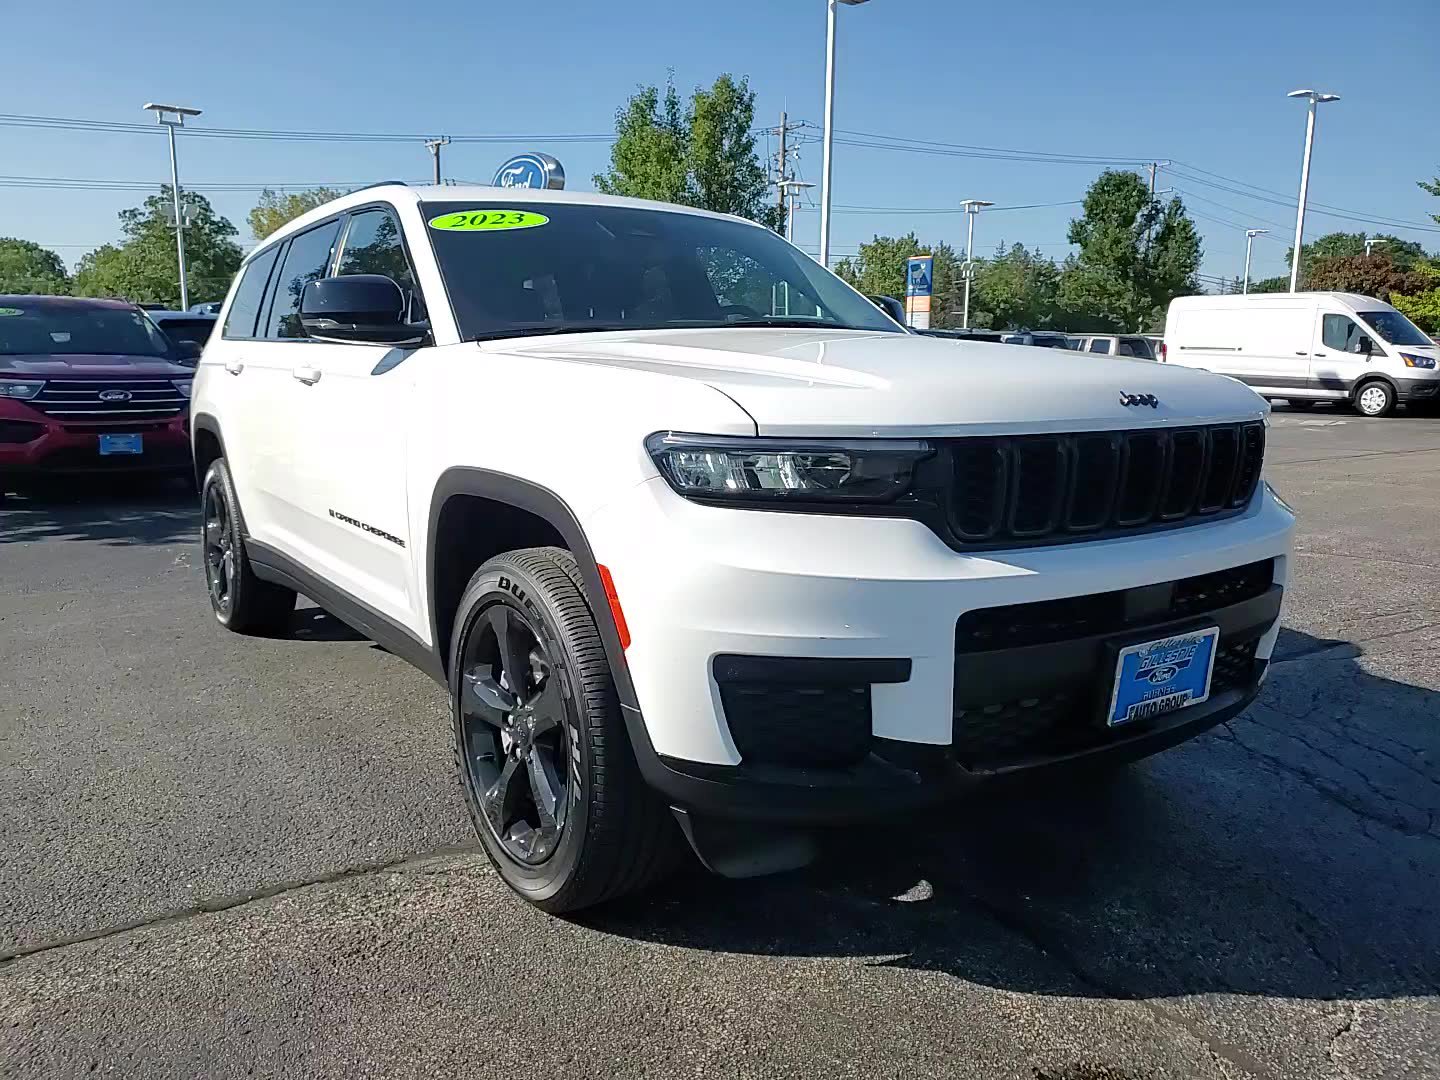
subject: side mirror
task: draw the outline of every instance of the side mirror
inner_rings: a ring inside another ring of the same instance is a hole
[[[302,293],[299,314],[301,324],[308,336],[316,340],[352,343],[402,345],[419,345],[428,338],[428,326],[404,322],[405,300],[402,290],[394,280],[384,275],[362,274],[319,279],[306,284]]]
[[[198,342],[187,340],[181,340],[176,343],[176,351],[179,359],[183,362],[197,362],[203,351],[203,346]]]
[[[1357,343],[1356,350],[1359,354],[1370,355],[1375,351],[1374,341],[1367,336],[1361,335]]]

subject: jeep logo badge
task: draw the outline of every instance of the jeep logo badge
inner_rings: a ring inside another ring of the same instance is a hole
[[[132,394],[128,391],[116,389],[107,389],[99,393],[98,397],[100,401],[109,403],[112,402],[125,402],[131,400]]]
[[[1121,405],[1127,407],[1135,407],[1148,406],[1152,408],[1158,408],[1159,400],[1152,394],[1129,394],[1121,390],[1119,400]]]

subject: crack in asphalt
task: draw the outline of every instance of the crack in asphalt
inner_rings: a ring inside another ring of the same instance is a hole
[[[1335,1058],[1335,1050],[1337,1045],[1342,1038],[1351,1032],[1359,1020],[1359,1005],[1351,1003],[1346,1016],[1329,1038],[1325,1051],[1326,1058],[1342,1076],[1350,1077],[1354,1074]]]
[[[305,879],[282,882],[237,895],[200,900],[195,904],[147,918],[134,920],[6,951],[0,953],[0,969],[26,958],[147,928],[182,922],[201,915],[223,912],[311,887],[379,873],[436,873],[429,865],[434,860],[457,855],[479,853],[479,846],[462,844],[433,849],[398,859],[365,863]]]
[[[1392,798],[1386,799],[1427,815],[1427,822],[1424,828],[1410,824],[1397,816],[1386,816],[1348,796],[1344,788],[1324,783],[1326,777],[1292,764],[1279,757],[1245,743],[1237,734],[1232,726],[1233,721],[1222,725],[1213,734],[1222,741],[1228,742],[1270,767],[1275,773],[1293,777],[1331,803],[1347,810],[1364,820],[1383,826],[1403,835],[1440,840],[1433,830],[1435,823],[1435,813]]]

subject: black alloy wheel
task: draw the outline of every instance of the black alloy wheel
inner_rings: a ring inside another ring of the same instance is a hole
[[[539,866],[554,854],[563,835],[573,799],[571,738],[557,659],[524,612],[497,597],[480,615],[479,623],[467,641],[463,659],[460,720],[465,766],[486,827],[508,857],[525,866]]]
[[[232,605],[235,574],[235,534],[232,515],[222,484],[212,483],[206,487],[202,502],[204,555],[206,579],[212,605],[222,618],[229,613]]]

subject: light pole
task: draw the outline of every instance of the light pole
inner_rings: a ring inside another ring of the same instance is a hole
[[[1287,96],[1293,98],[1304,98],[1308,100],[1307,121],[1301,180],[1300,184],[1289,291],[1293,293],[1297,292],[1310,167],[1316,118],[1317,104],[1340,100],[1338,95],[1319,92],[1312,89],[1301,89],[1290,92]]]
[[[1374,245],[1389,243],[1389,240],[1381,238],[1368,238],[1364,240],[1365,250],[1365,256],[1368,258],[1371,254],[1371,250]]]
[[[822,140],[822,180],[819,260],[827,269],[829,255],[833,127],[836,37],[836,28],[838,3],[854,7],[868,0],[826,0],[828,9],[825,105],[824,126]]]
[[[451,140],[449,136],[442,136],[437,138],[425,140],[425,145],[432,155],[433,161],[433,181],[436,186],[440,185],[442,181],[440,151],[442,147],[449,144]]]
[[[981,208],[995,205],[991,201],[968,199],[961,204],[967,216],[967,228],[966,261],[964,267],[964,295],[962,321],[962,328],[969,329],[969,318],[971,287],[974,274],[973,251],[973,240],[975,219]]]
[[[797,196],[797,192],[812,188],[816,185],[812,183],[791,179],[779,181],[778,186],[781,190],[785,201],[786,213],[785,238],[793,244],[794,210],[794,201]]]
[[[1247,244],[1242,289],[1242,294],[1248,294],[1248,286],[1251,262],[1251,256],[1254,238],[1259,235],[1267,234],[1269,230],[1261,229],[1246,229]]]
[[[192,108],[154,103],[145,103],[144,108],[155,113],[159,123],[166,126],[168,130],[172,185],[172,196],[175,219],[177,254],[181,310],[189,310],[184,244],[184,221],[178,177],[175,134],[176,127],[183,127],[186,116],[199,116],[202,110]]]

